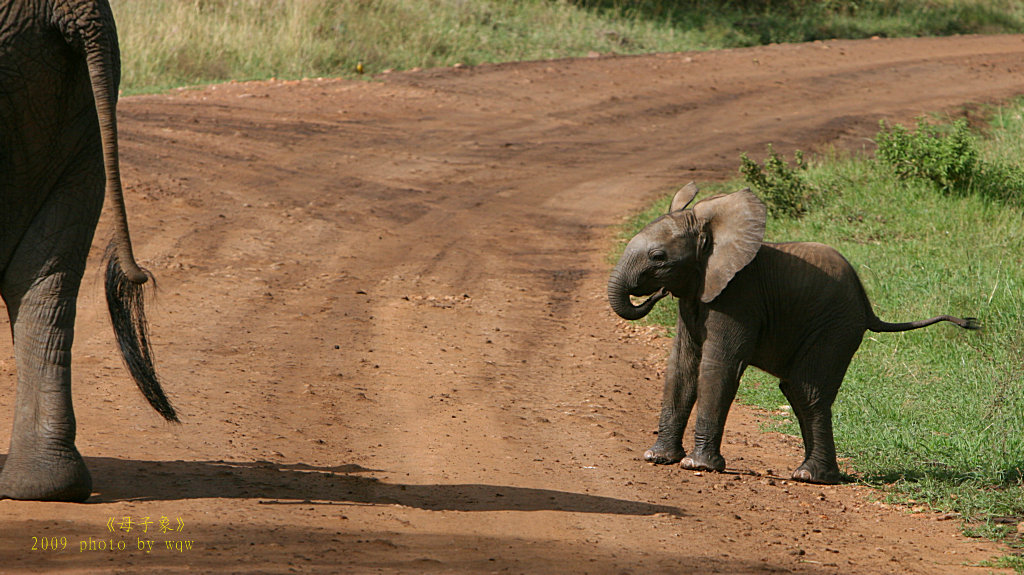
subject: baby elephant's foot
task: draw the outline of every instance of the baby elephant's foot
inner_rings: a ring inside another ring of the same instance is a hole
[[[672,464],[677,463],[685,457],[686,453],[680,446],[668,447],[661,446],[658,442],[644,453],[644,460],[651,463],[662,465]]]
[[[797,481],[819,484],[836,484],[842,482],[842,476],[836,464],[828,465],[809,461],[805,461],[801,466],[794,471],[792,478]]]
[[[681,460],[681,466],[685,469],[699,471],[708,471],[721,472],[725,470],[726,464],[725,460],[720,454],[709,455],[703,456],[696,453]]]

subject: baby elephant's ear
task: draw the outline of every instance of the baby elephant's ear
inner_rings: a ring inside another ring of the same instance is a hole
[[[704,222],[713,242],[706,269],[704,290],[701,298],[704,303],[709,303],[717,297],[737,272],[746,266],[753,260],[761,246],[765,231],[766,207],[748,188],[735,193],[717,196],[697,203],[693,209],[699,221]]]
[[[669,213],[685,209],[698,193],[698,188],[694,182],[690,182],[676,193],[670,205]]]

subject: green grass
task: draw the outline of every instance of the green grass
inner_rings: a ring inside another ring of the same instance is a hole
[[[1024,518],[1024,212],[1019,201],[1024,191],[1018,188],[1001,200],[977,193],[948,195],[927,180],[898,178],[890,165],[868,158],[829,157],[811,161],[809,169],[799,172],[811,187],[828,193],[800,218],[778,217],[768,220],[767,241],[816,241],[835,246],[855,266],[878,315],[886,321],[905,321],[943,314],[979,317],[984,330],[972,333],[946,323],[911,332],[888,334],[868,332],[847,374],[834,409],[835,436],[842,463],[858,481],[878,487],[894,500],[963,514],[973,535],[1002,536],[1014,528],[992,521],[997,517]],[[985,139],[979,140],[980,161],[1014,166],[1024,146],[1023,102],[996,111]],[[751,368],[742,383],[738,400],[776,413],[786,402],[773,377]],[[623,237],[630,237],[644,224],[665,211],[667,199],[639,217]],[[799,436],[796,419],[782,414],[773,417],[772,429]],[[674,325],[674,304],[662,302],[651,317],[665,325]],[[715,187],[710,191],[736,190],[747,184],[739,180]],[[1020,566],[1019,558],[1006,561]]]
[[[113,0],[124,58],[123,87],[130,92],[217,81],[328,76],[353,76],[359,62],[368,75],[395,69],[581,56],[590,52],[643,52],[701,46],[701,35],[653,20],[638,18],[626,20],[607,13],[580,8],[568,2],[529,0],[514,2],[478,0],[131,0]]]
[[[1001,33],[1019,29],[1024,12],[1018,3],[1007,0],[789,0],[674,1],[658,0],[577,0],[576,5],[600,8],[627,16],[670,22],[678,26],[706,30],[718,30],[718,36],[731,42],[736,46],[842,38],[929,36],[974,33]]]
[[[590,52],[626,54],[709,49],[834,38],[1024,32],[1024,4],[1007,0],[834,0],[823,2],[804,0],[754,1],[652,0],[310,0],[111,0],[117,20],[123,55],[123,90],[130,93],[229,80],[353,76],[360,61],[368,75],[392,69],[585,56]]]
[[[1014,569],[1019,573],[1024,573],[1024,557],[1017,555],[1009,555],[990,561],[983,562],[980,566],[984,567],[1001,568]]]

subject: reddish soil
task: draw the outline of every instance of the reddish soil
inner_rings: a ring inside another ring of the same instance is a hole
[[[715,52],[494,65],[387,75],[372,82],[325,80],[231,84],[122,100],[120,117],[130,216],[137,254],[159,279],[158,301],[150,310],[159,368],[185,423],[166,425],[146,406],[119,363],[103,308],[98,261],[109,227],[103,220],[81,298],[74,380],[80,447],[94,474],[96,492],[86,505],[0,501],[0,571],[122,572],[232,572],[941,573],[990,572],[971,565],[1004,553],[997,544],[963,537],[955,518],[876,503],[878,493],[853,485],[822,487],[785,481],[802,454],[799,439],[759,430],[764,416],[739,405],[732,410],[723,451],[734,472],[703,474],[645,464],[640,457],[654,439],[667,339],[614,318],[604,299],[609,253],[622,218],[690,180],[718,180],[735,175],[740,151],[867,147],[880,118],[907,122],[920,114],[1003,100],[1024,92],[1024,37],[1001,36],[815,43]],[[14,388],[10,343],[0,343],[0,413],[11,414]],[[67,541],[64,551],[32,550],[44,537]],[[161,516],[181,531],[159,532]],[[133,519],[130,532],[107,523]],[[8,442],[8,422],[0,427],[0,446]]]

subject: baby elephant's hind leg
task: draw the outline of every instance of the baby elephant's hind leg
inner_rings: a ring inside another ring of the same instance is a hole
[[[832,406],[856,346],[832,341],[824,341],[815,346],[824,353],[809,353],[789,377],[780,383],[780,387],[790,403],[799,421],[805,447],[805,460],[793,473],[793,479],[806,482],[831,484],[840,482],[842,477],[837,464],[832,421]]]
[[[805,448],[805,460],[793,473],[793,479],[806,482],[831,484],[840,482],[841,478],[837,462],[833,436],[831,404],[832,398],[824,397],[808,389],[808,384],[785,380],[781,386],[799,421]]]

